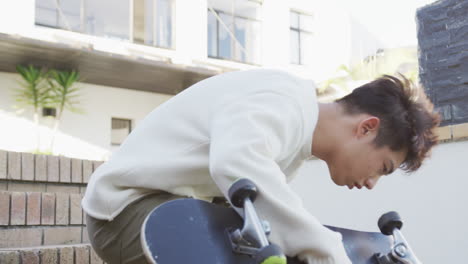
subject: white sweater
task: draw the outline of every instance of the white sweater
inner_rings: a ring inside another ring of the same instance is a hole
[[[204,80],[190,87],[158,107],[142,120],[113,156],[95,171],[90,180],[82,204],[84,211],[94,218],[112,220],[131,202],[156,190],[162,190],[175,194],[209,200],[216,196],[226,195],[231,183],[240,178],[249,178],[258,185],[259,195],[255,203],[259,216],[269,221],[272,229],[270,240],[280,246],[288,256],[298,255],[309,263],[332,264],[350,264],[341,241],[341,235],[324,227],[309,213],[305,210],[300,199],[287,184],[303,162],[311,156],[312,136],[318,117],[318,108],[313,83],[303,80],[284,72],[276,70],[259,69],[221,74]]]

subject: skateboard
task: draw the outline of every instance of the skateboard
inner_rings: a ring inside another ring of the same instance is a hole
[[[279,247],[268,242],[268,235],[275,230],[270,230],[267,222],[259,219],[255,211],[254,203],[257,193],[256,185],[249,180],[243,179],[233,184],[229,191],[229,197],[232,205],[243,209],[243,218],[232,208],[190,198],[174,200],[162,204],[154,209],[146,218],[141,231],[141,239],[143,250],[149,263],[166,264],[184,264],[188,263],[217,264],[303,264],[300,260],[292,256],[285,256]],[[408,263],[417,264],[421,263],[416,257],[401,233],[402,221],[396,212],[389,212],[381,217],[378,222],[381,232],[366,232],[330,226],[325,227],[342,234],[345,249],[353,264],[385,264]]]

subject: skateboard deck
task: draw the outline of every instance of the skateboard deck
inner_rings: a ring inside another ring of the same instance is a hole
[[[148,216],[142,227],[141,237],[143,249],[147,258],[151,263],[164,264],[181,264],[192,263],[215,264],[256,264],[251,256],[233,253],[227,231],[231,228],[242,228],[243,220],[233,209],[199,200],[187,198],[167,202],[154,209]],[[353,264],[377,264],[373,257],[375,253],[388,253],[391,249],[391,237],[375,232],[365,232],[329,226],[325,226],[332,230],[341,233],[346,251]],[[296,258],[288,257],[287,264],[303,264]]]

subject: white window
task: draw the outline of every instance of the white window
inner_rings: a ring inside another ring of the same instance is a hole
[[[133,0],[133,42],[165,48],[173,48],[174,6],[174,0]]]
[[[253,0],[208,0],[208,57],[223,59],[253,64],[260,64],[261,56],[261,22],[259,21],[261,8],[261,2]]]
[[[167,48],[173,48],[174,0],[36,0],[35,5],[36,10],[35,23],[38,25],[74,31],[97,36],[124,40],[149,45]]]
[[[313,47],[313,16],[308,15],[300,13],[295,11],[290,11],[290,55],[291,59],[290,61],[292,64],[309,65],[311,64]]]
[[[119,145],[123,143],[123,142],[130,133],[132,128],[131,125],[131,120],[127,119],[116,118],[112,118],[111,131],[111,144],[114,145]]]

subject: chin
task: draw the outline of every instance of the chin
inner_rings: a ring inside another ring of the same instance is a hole
[[[334,174],[331,174],[331,178],[334,183],[339,186],[343,186],[346,185],[344,182],[340,181],[340,177]]]

